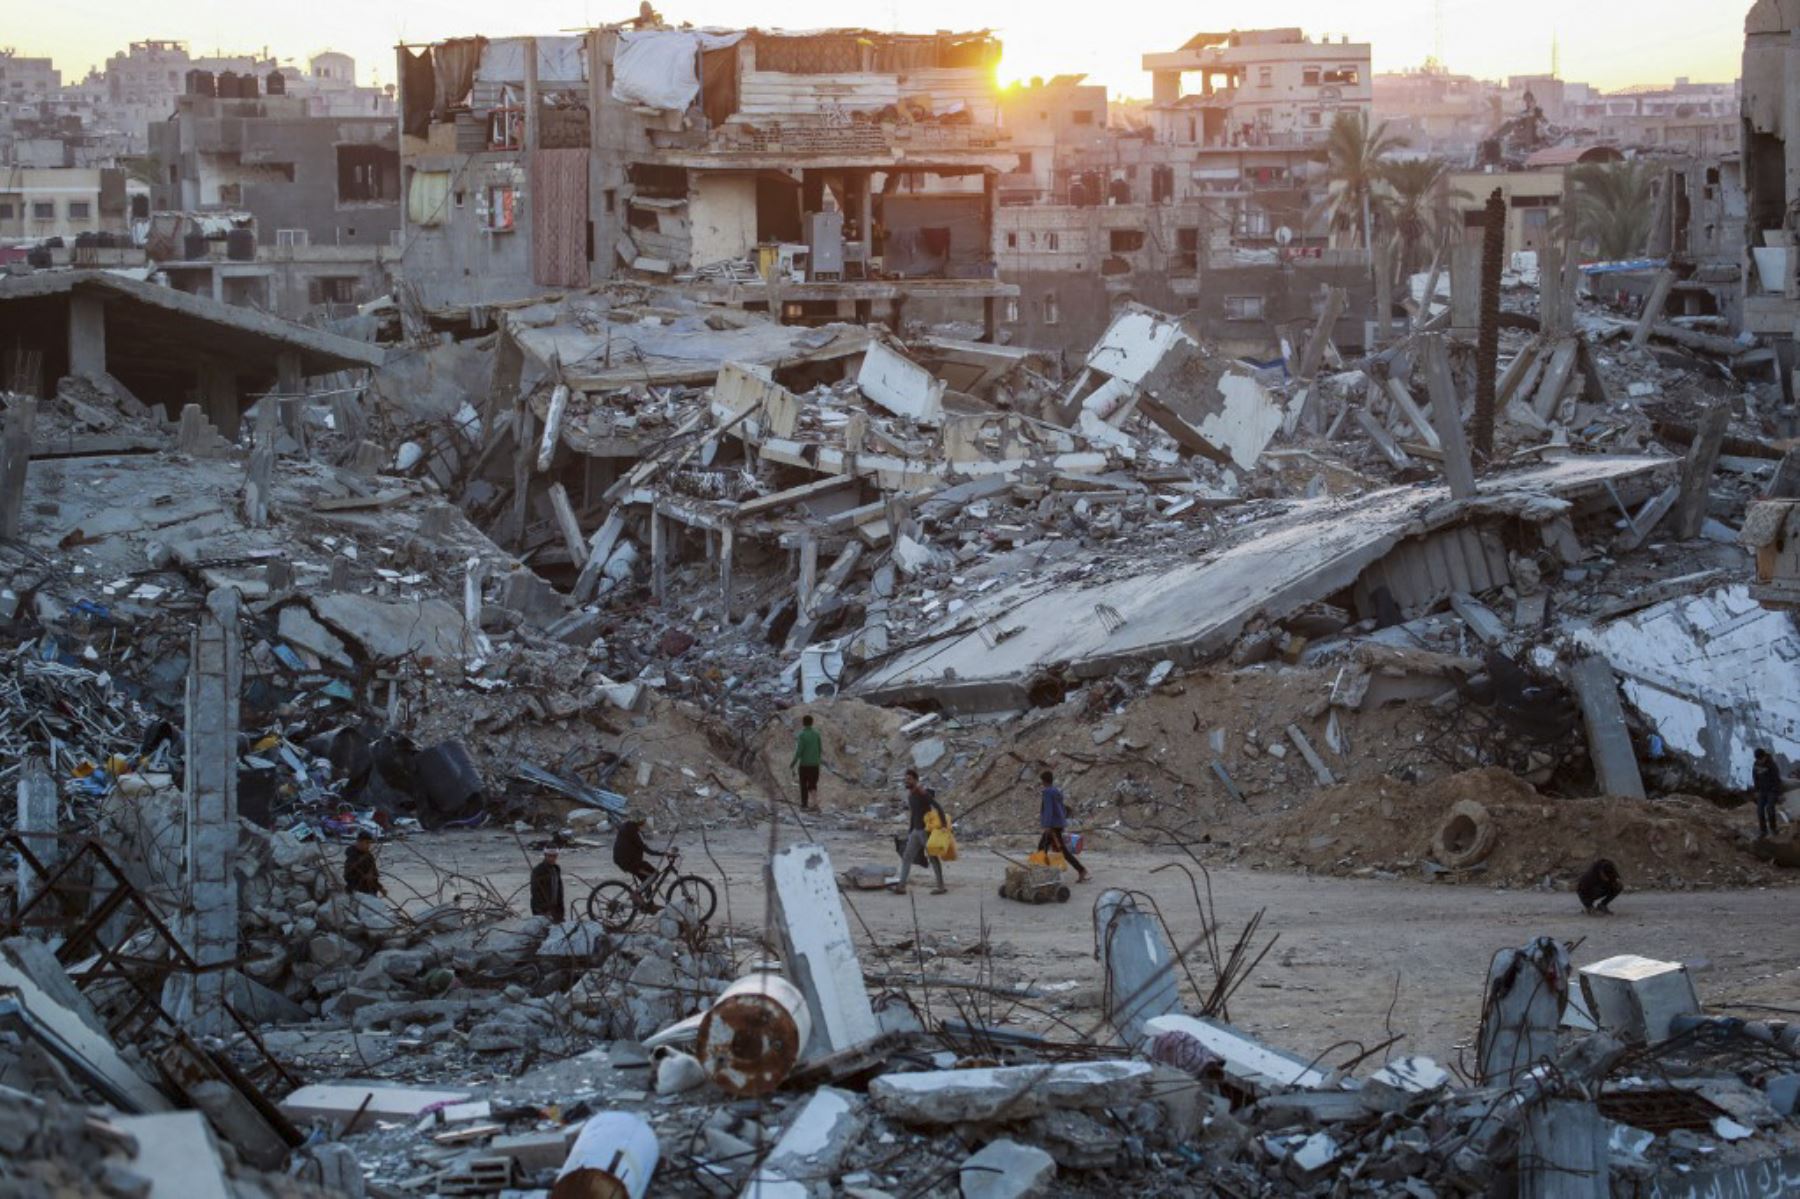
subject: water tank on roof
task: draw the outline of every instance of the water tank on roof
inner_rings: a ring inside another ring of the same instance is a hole
[[[182,250],[182,256],[184,260],[191,261],[207,257],[207,247],[205,235],[201,231],[191,229],[183,235]]]
[[[235,261],[253,261],[256,255],[256,237],[253,229],[238,227],[228,231],[226,243],[228,259]]]
[[[217,95],[217,85],[214,73],[206,70],[194,69],[186,73],[186,91],[188,95],[212,97]]]
[[[223,71],[217,75],[217,93],[218,98],[234,99],[240,96],[238,73],[231,71]]]
[[[271,71],[266,78],[265,92],[269,96],[282,96],[286,94],[286,83],[285,76],[279,71]]]
[[[238,82],[240,98],[249,99],[257,98],[261,92],[258,78],[255,74],[246,72],[240,75]]]

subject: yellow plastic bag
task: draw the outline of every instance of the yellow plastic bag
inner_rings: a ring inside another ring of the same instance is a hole
[[[1059,852],[1038,850],[1029,855],[1027,860],[1030,865],[1037,866],[1050,866],[1059,869],[1067,869],[1065,857]]]
[[[927,855],[945,862],[956,861],[957,851],[953,834],[948,827],[940,827],[929,833],[926,848]]]

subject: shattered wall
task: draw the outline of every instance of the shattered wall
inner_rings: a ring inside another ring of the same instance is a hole
[[[1800,635],[1790,614],[1761,607],[1740,584],[1702,595],[1675,599],[1578,634],[1576,641],[1603,654],[1622,677],[1625,698],[1673,752],[1689,760],[1702,774],[1726,787],[1748,788],[1754,748],[1769,747],[1790,771],[1800,760]]]

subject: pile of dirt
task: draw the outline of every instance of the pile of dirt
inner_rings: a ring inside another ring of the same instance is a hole
[[[798,780],[791,766],[796,736],[804,716],[811,714],[820,733],[823,762],[820,803],[827,810],[857,808],[877,798],[894,798],[901,774],[910,763],[910,742],[899,730],[917,715],[903,710],[882,708],[859,700],[840,698],[792,707],[764,725],[752,740],[756,751],[755,771],[764,789],[777,801],[798,803]]]
[[[1750,856],[1742,821],[1704,799],[1680,796],[1651,800],[1550,798],[1507,771],[1489,768],[1418,785],[1391,778],[1361,781],[1320,791],[1270,825],[1257,850],[1245,856],[1272,865],[1295,865],[1336,875],[1427,874],[1446,881],[1509,886],[1569,886],[1594,859],[1604,856],[1616,862],[1627,885],[1668,889],[1789,883],[1799,880]]]

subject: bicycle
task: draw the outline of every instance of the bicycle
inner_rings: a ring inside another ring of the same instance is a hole
[[[661,889],[663,905],[673,911],[685,926],[702,927],[716,910],[716,891],[709,881],[697,875],[675,873],[680,851],[671,848],[661,869],[641,884],[615,879],[602,881],[593,887],[586,900],[587,915],[609,932],[618,933],[628,930],[639,915],[659,911],[653,899]]]

